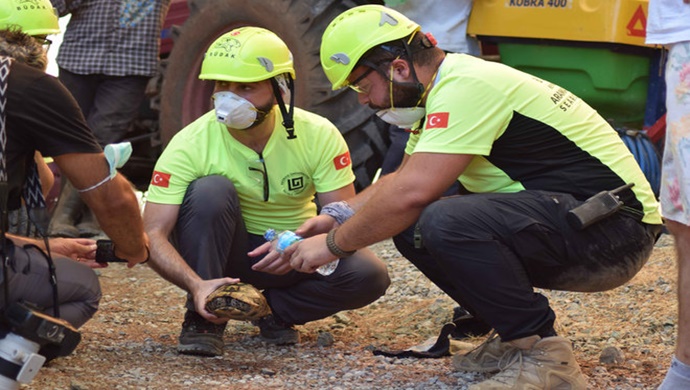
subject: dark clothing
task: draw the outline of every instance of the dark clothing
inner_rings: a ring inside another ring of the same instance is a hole
[[[109,76],[100,74],[82,75],[74,74],[60,67],[59,79],[72,94],[86,117],[88,125],[92,129],[100,145],[104,146],[108,144],[120,142],[125,136],[132,121],[137,115],[145,95],[145,91],[149,78],[141,76]]]
[[[27,177],[27,165],[34,160],[35,150],[39,151],[45,156],[58,156],[70,153],[98,153],[102,151],[86,124],[79,108],[70,94],[55,78],[35,69],[14,61],[11,67],[8,82],[6,117],[7,143],[6,147],[9,190],[9,210],[17,209],[21,204],[22,186]],[[58,287],[58,301],[61,317],[76,327],[83,325],[97,310],[101,294],[98,278],[94,272],[85,265],[64,257],[54,257]],[[50,283],[48,263],[42,252],[36,248],[27,249],[16,247],[9,252],[11,259],[7,274],[11,302],[22,300],[41,306],[46,314],[53,316],[53,291]],[[0,268],[0,291],[4,292],[5,276]],[[3,305],[8,301],[3,296]]]
[[[122,141],[132,121],[136,116],[145,95],[146,83],[158,72],[160,36],[164,20],[171,0],[126,1],[122,0],[76,0],[72,1],[50,0],[61,16],[71,14],[56,60],[59,66],[59,78],[75,97],[81,108],[91,129],[102,146]]]
[[[135,1],[113,0],[51,0],[52,5],[57,8],[60,16],[71,15],[56,61],[61,68],[79,74],[100,74],[112,76],[128,76],[132,75],[150,77],[154,75],[158,68],[160,38],[162,26],[171,0],[149,0]]]
[[[275,275],[251,270],[251,266],[264,257],[250,258],[246,253],[266,242],[261,236],[248,234],[244,226],[237,195],[233,184],[223,176],[208,176],[196,180],[189,186],[180,209],[178,220],[173,233],[172,242],[180,254],[202,279],[206,280],[228,276],[237,278],[258,288],[262,289],[274,313],[283,321],[290,324],[300,324],[324,318],[340,311],[359,308],[371,303],[384,294],[390,282],[385,265],[368,249],[359,250],[355,255],[341,260],[335,272],[328,276],[292,271],[285,275]],[[190,296],[187,303],[187,309],[195,310]]]
[[[12,65],[8,83],[8,97],[6,113],[7,137],[7,160],[9,184],[9,196],[8,209],[13,210],[19,208],[23,182],[26,176],[27,163],[34,159],[34,153],[37,149],[46,157],[53,157],[69,153],[98,153],[102,151],[89,129],[79,108],[67,89],[55,78],[40,71],[15,61]]]
[[[53,257],[58,287],[59,316],[75,327],[80,327],[90,319],[98,309],[101,296],[101,291],[99,281],[92,269],[71,259],[60,257]],[[10,301],[23,300],[39,306],[46,315],[54,316],[52,287],[49,282],[50,275],[46,256],[36,247],[14,247],[8,274]],[[4,288],[1,287],[4,279],[0,279],[0,296],[4,302]]]
[[[423,273],[461,305],[496,329],[503,340],[508,341],[536,334],[548,334],[552,329],[555,316],[545,296],[534,292],[534,287],[569,291],[592,292],[609,290],[628,282],[644,265],[652,250],[662,226],[644,224],[626,214],[618,213],[581,231],[575,230],[566,222],[565,214],[581,202],[566,194],[537,191],[523,191],[510,194],[472,194],[442,199],[429,205],[421,215],[419,223],[424,249],[415,249],[404,235],[396,237],[395,242],[402,254],[415,264]]]

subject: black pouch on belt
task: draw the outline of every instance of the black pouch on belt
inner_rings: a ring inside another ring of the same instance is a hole
[[[635,183],[630,183],[610,191],[602,191],[586,200],[584,203],[568,211],[566,218],[569,224],[576,230],[582,230],[595,223],[612,215],[620,210],[623,205],[619,198],[616,194],[633,187]]]

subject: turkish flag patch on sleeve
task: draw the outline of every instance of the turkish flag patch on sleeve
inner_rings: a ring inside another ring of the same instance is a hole
[[[426,129],[439,128],[448,128],[449,112],[438,112],[437,113],[427,114]]]
[[[339,170],[344,168],[350,165],[351,163],[350,152],[348,151],[344,153],[335,157],[333,161],[336,170]]]
[[[151,185],[161,187],[168,188],[169,186],[169,181],[171,177],[171,174],[163,173],[158,171],[154,171],[152,176]]]

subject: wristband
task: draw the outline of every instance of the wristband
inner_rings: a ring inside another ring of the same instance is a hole
[[[333,202],[326,205],[321,210],[320,214],[328,215],[335,219],[335,220],[340,226],[347,220],[354,215],[354,211],[349,205],[346,201],[341,201],[337,202]]]
[[[339,248],[335,242],[335,238],[334,238],[337,228],[336,228],[329,231],[327,235],[326,242],[328,248],[331,253],[339,258],[342,258],[352,256],[357,250],[348,251],[342,250],[344,249]]]

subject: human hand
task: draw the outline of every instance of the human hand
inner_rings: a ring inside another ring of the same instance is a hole
[[[54,238],[49,241],[51,254],[54,254],[70,258],[86,265],[92,268],[104,268],[108,265],[95,262],[96,248],[96,241],[91,239],[83,238]]]
[[[202,280],[190,288],[194,303],[196,312],[205,319],[216,324],[221,324],[227,322],[228,318],[220,318],[206,310],[205,306],[207,297],[219,287],[228,284],[234,284],[239,282],[241,280],[234,278],[217,278],[219,279]]]
[[[252,251],[248,252],[249,257],[256,257],[266,253],[266,255],[258,262],[252,266],[252,270],[271,274],[280,275],[286,274],[292,270],[289,261],[289,256],[282,255],[276,251],[271,249],[272,247],[271,242],[266,242]],[[295,244],[294,244],[287,248],[292,248]]]
[[[291,267],[299,272],[310,273],[315,272],[317,268],[339,258],[331,253],[326,244],[326,234],[320,234],[303,240],[296,244],[289,247],[283,254],[288,255]]]
[[[298,235],[302,237],[309,237],[313,236],[317,234],[326,233],[335,228],[339,226],[333,217],[326,215],[320,215],[311,218],[304,222],[295,232]]]

